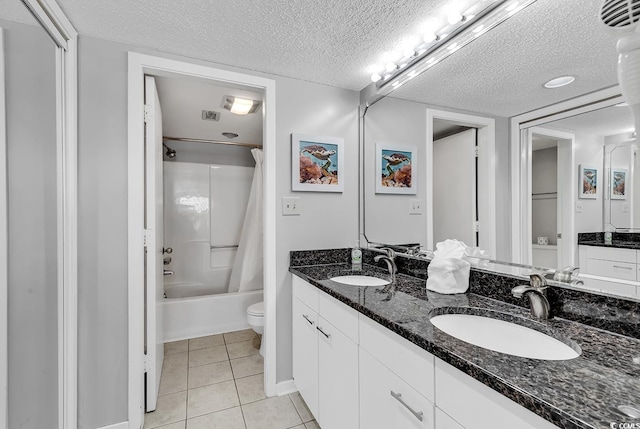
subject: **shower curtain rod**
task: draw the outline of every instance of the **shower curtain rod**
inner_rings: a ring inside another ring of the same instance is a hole
[[[218,144],[238,146],[254,148],[262,148],[262,145],[246,143],[227,141],[214,140],[191,138],[185,138],[175,137],[163,136],[163,140],[170,141],[193,142],[201,143]]]

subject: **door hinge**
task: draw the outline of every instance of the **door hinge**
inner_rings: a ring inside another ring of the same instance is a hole
[[[474,151],[475,149],[475,157],[478,158],[479,156],[479,146],[475,146]]]
[[[148,354],[144,354],[143,361],[143,369],[145,373],[149,372],[149,356]]]
[[[153,116],[154,110],[152,105],[144,105],[144,122],[147,123],[153,118]]]
[[[475,232],[479,232],[480,230],[480,226],[479,221],[475,221],[474,224],[474,230]]]
[[[148,229],[144,229],[143,232],[143,239],[144,247],[148,247],[150,245],[152,237],[152,231]]]

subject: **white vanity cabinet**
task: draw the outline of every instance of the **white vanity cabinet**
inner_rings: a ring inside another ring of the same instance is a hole
[[[624,296],[633,297],[639,296],[638,283],[640,279],[640,251],[633,249],[622,249],[579,245],[579,259],[580,273],[597,277],[585,279],[585,288]]]
[[[432,429],[436,427],[434,420],[434,357],[414,344],[369,319],[365,315],[360,315],[360,356],[359,360],[360,380],[360,428],[375,429]]]
[[[295,384],[310,410],[323,429],[359,428],[358,413],[359,407],[358,388],[358,313],[304,281],[293,276],[293,373]]]

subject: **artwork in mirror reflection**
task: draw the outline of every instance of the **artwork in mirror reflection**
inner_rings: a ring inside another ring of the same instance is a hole
[[[579,178],[580,194],[580,198],[589,198],[594,199],[597,197],[598,181],[598,169],[594,167],[581,165],[580,168]]]
[[[415,148],[378,143],[376,145],[376,160],[377,166],[376,193],[401,194],[416,194],[416,173],[413,169],[413,163]]]
[[[610,181],[611,185],[611,199],[615,199],[622,200],[626,199],[626,190],[625,185],[626,183],[627,169],[617,168],[612,168]]]

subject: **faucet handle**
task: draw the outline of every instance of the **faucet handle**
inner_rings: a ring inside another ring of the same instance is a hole
[[[532,287],[539,289],[543,289],[547,287],[547,283],[546,279],[543,274],[537,273],[533,273],[529,275],[530,279],[530,283]]]
[[[390,258],[395,258],[396,255],[394,250],[390,248],[386,247],[381,248],[379,250],[386,252],[386,255]]]

